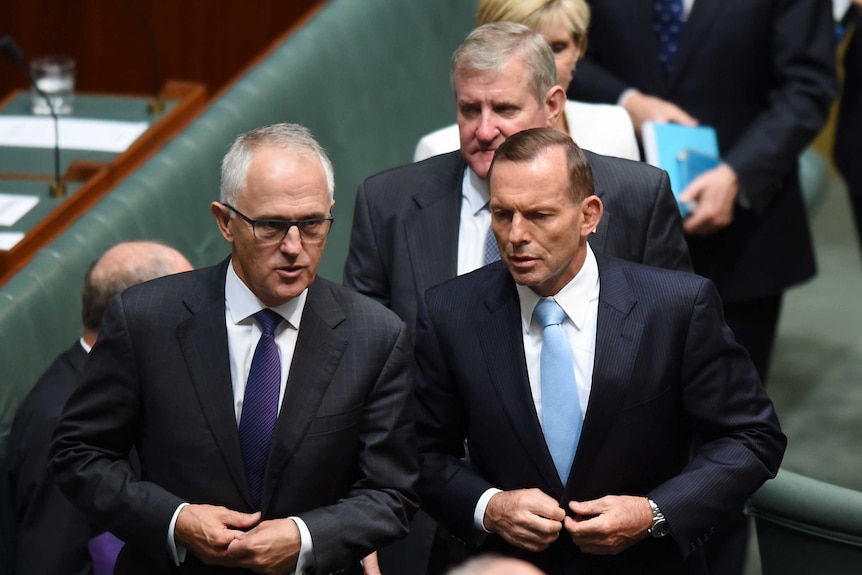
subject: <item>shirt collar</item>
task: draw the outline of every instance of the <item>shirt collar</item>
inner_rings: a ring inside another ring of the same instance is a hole
[[[586,245],[587,252],[584,263],[574,278],[552,297],[560,305],[577,329],[581,330],[591,303],[599,297],[599,278],[597,262],[589,244]],[[528,287],[521,285],[516,285],[519,297],[522,319],[522,326],[525,333],[529,333],[534,309],[541,297]]]
[[[488,184],[486,180],[479,178],[471,168],[467,167],[464,174],[462,186],[462,195],[469,205],[472,213],[476,215],[481,211],[486,208],[490,197]]]
[[[228,266],[225,283],[225,299],[227,311],[231,321],[235,324],[246,323],[253,320],[249,319],[256,313],[268,307],[263,304],[237,275],[231,262]],[[308,291],[308,287],[298,295],[281,305],[270,308],[281,315],[291,327],[298,330]]]

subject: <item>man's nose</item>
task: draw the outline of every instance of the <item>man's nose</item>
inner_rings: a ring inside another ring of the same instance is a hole
[[[477,130],[477,139],[484,142],[490,142],[497,138],[500,133],[496,115],[491,112],[483,112]]]
[[[298,227],[294,225],[290,227],[290,228],[280,244],[280,250],[283,252],[294,256],[299,254],[303,249],[301,236]]]

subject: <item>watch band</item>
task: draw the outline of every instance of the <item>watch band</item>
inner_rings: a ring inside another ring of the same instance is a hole
[[[662,538],[669,534],[670,528],[664,515],[656,503],[652,499],[647,498],[649,504],[652,511],[653,519],[653,524],[647,531],[653,538]]]

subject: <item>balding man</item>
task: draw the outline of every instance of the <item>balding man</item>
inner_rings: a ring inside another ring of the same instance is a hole
[[[100,329],[102,316],[111,298],[131,286],[155,278],[192,269],[191,265],[181,253],[163,244],[147,241],[123,242],[109,249],[91,265],[85,276],[82,297],[83,334],[81,338],[55,360],[34,386],[18,410],[12,426],[8,445],[7,480],[9,534],[12,572],[20,574],[61,573],[72,575],[93,573],[93,563],[87,543],[102,530],[70,504],[57,487],[47,470],[49,446],[52,432],[67,399],[79,384],[88,352],[95,343]]]

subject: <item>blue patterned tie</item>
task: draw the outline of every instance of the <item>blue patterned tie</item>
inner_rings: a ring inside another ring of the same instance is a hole
[[[254,315],[262,330],[262,334],[254,353],[244,396],[239,429],[239,436],[243,459],[253,502],[258,510],[260,510],[263,481],[273,433],[278,414],[278,402],[280,391],[281,368],[278,350],[274,337],[274,330],[283,319],[279,314],[269,309],[264,309]]]
[[[492,227],[489,227],[485,240],[483,260],[484,265],[487,265],[501,259],[498,245]]]
[[[540,359],[542,416],[544,436],[561,481],[565,485],[573,462],[582,427],[582,418],[570,346],[560,325],[567,315],[555,300],[549,298],[542,298],[534,309],[534,317],[543,327],[543,339]]]
[[[683,25],[683,0],[654,0],[653,4],[654,12],[653,28],[658,42],[659,60],[666,74],[670,75],[676,54]]]

